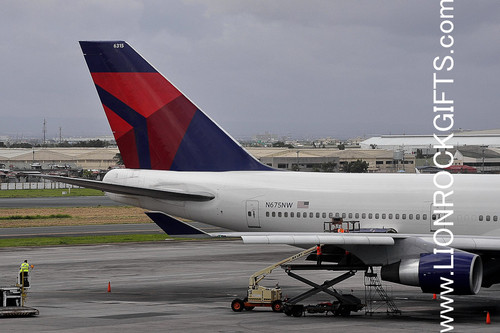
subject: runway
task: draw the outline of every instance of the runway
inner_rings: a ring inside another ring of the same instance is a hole
[[[164,231],[154,223],[150,223],[130,224],[115,224],[93,225],[61,226],[39,227],[9,228],[0,228],[0,239],[13,238],[51,237],[56,237],[98,235],[112,235],[135,234],[150,234],[159,233],[164,234]],[[193,221],[190,224],[209,233],[226,232],[229,230]]]
[[[12,249],[0,249],[0,285],[10,285],[14,283],[20,262],[27,258],[35,267],[32,276],[32,289],[29,294],[27,305],[40,310],[40,316],[32,318],[0,318],[1,332],[144,332],[263,332],[267,331],[312,332],[418,332],[439,331],[439,300],[432,300],[432,295],[420,293],[420,289],[390,284],[396,303],[403,312],[401,316],[388,316],[379,313],[371,317],[361,312],[347,318],[316,315],[296,318],[262,309],[239,313],[232,312],[229,307],[233,298],[245,296],[249,275],[265,266],[297,252],[296,248],[278,245],[268,246],[244,245],[239,241],[212,240],[187,242],[167,241],[158,243],[85,246],[68,246]],[[453,296],[455,311],[451,314],[455,319],[455,332],[498,332],[500,316],[500,287],[482,290],[478,296]],[[282,269],[277,269],[260,284],[273,287],[278,281],[285,295],[294,296],[309,288],[286,276]],[[336,289],[354,294],[364,300],[363,274],[359,271],[356,276],[340,284]],[[339,273],[323,272],[307,272],[307,276],[319,283]],[[484,325],[486,309],[491,313],[492,325]],[[315,299],[306,302],[329,300],[329,296],[319,293]],[[107,292],[108,282],[111,282],[111,293]]]
[[[124,206],[121,204],[113,201],[106,196],[85,196],[71,197],[52,197],[30,198],[0,198],[0,208],[22,208],[45,207],[81,207],[104,206]]]
[[[13,238],[49,237],[76,236],[82,236],[93,235],[91,236],[130,234],[143,234],[164,233],[155,223],[142,223],[140,224],[119,224],[97,225],[60,226],[42,227],[7,228],[0,228],[0,239]]]

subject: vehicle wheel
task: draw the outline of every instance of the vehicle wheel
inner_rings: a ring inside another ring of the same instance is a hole
[[[303,307],[301,306],[295,305],[292,309],[292,316],[297,317],[301,317],[303,313]]]
[[[273,312],[283,312],[283,305],[281,300],[277,300],[272,302],[272,308]]]
[[[348,309],[344,308],[340,310],[340,316],[345,317],[346,317],[350,316],[350,312],[352,312]]]
[[[234,299],[231,304],[231,309],[235,312],[239,312],[243,311],[244,307],[244,304],[242,300],[240,299]]]
[[[284,303],[282,307],[283,311],[287,316],[291,316],[292,314],[292,307],[288,304]]]

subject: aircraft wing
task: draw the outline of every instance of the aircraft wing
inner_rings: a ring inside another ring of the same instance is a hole
[[[208,193],[200,193],[184,192],[179,190],[163,189],[158,189],[144,188],[132,186],[107,183],[100,181],[90,180],[78,178],[73,178],[60,176],[46,175],[39,174],[39,177],[52,180],[83,187],[95,189],[107,192],[125,195],[131,195],[144,196],[158,199],[178,201],[211,201],[215,196]]]
[[[298,245],[304,245],[311,246],[319,244],[329,244],[341,246],[366,245],[384,245],[388,246],[393,245],[399,240],[413,238],[417,238],[433,247],[436,245],[432,235],[426,234],[409,234],[387,233],[288,233],[280,233],[276,232],[266,233],[254,232],[256,233],[225,233],[224,235],[228,237],[241,237],[244,243],[249,244],[275,244]],[[500,252],[500,243],[498,237],[486,236],[455,235],[450,247],[466,251],[474,252],[487,251],[495,251]],[[437,237],[436,240],[445,244],[448,240],[442,237]]]

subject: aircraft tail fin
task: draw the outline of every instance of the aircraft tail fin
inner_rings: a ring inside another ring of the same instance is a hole
[[[122,156],[125,166],[132,169],[172,170],[177,171],[213,171],[272,170],[267,166],[262,164],[248,153],[232,138],[174,86],[129,45],[123,41],[81,41],[80,45],[104,109]]]

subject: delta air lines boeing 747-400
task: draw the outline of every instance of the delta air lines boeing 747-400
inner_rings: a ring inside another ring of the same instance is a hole
[[[232,230],[229,235],[241,237],[244,243],[287,244],[305,248],[321,244],[324,259],[346,266],[381,266],[382,279],[406,285],[418,286],[425,292],[438,293],[443,278],[452,280],[454,294],[477,294],[480,289],[500,282],[500,177],[493,175],[454,175],[451,181],[447,175],[314,173],[279,171],[261,163],[250,155],[231,137],[124,41],[79,42],[87,64],[126,167],[108,171],[102,182],[53,176],[48,177],[76,185],[103,190],[115,201],[151,210],[148,214],[170,234],[192,235],[202,232],[175,218],[185,218]],[[446,189],[436,190],[436,184],[447,184],[452,186]]]

